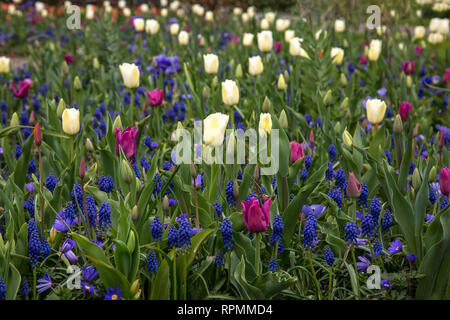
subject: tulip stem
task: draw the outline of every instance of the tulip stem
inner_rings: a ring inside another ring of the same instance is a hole
[[[313,260],[312,255],[312,250],[309,250],[309,259],[311,271],[311,273],[313,277],[315,284],[317,288],[317,296],[320,301],[321,299],[321,294],[320,285],[315,272],[312,261]]]
[[[333,273],[332,268],[333,270],[332,265],[329,270],[329,285],[328,296],[328,300],[330,300],[332,289],[332,279]]]
[[[196,218],[196,222],[197,232],[200,232],[199,216],[198,207],[197,187],[196,184],[196,178],[195,176],[193,180],[194,188],[194,198],[195,202]]]
[[[260,249],[261,235],[258,231],[255,235],[255,266],[256,274],[259,275],[260,273]]]
[[[357,290],[358,291],[356,299],[357,297],[358,301],[360,299],[359,282],[358,268],[357,267],[354,249],[354,245],[352,245],[351,248],[352,257],[355,269]]]
[[[41,203],[41,229],[42,241],[45,237],[45,212],[44,208],[43,181],[43,173],[42,158],[40,146],[38,146],[39,163],[40,181],[40,187],[41,195],[40,193]]]
[[[33,300],[36,300],[36,276],[37,278],[36,273],[36,266],[34,266],[33,269]]]

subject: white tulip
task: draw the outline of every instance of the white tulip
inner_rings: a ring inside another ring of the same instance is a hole
[[[264,69],[261,57],[259,56],[249,57],[249,74],[253,76],[254,76],[258,75],[262,73]]]
[[[123,81],[125,86],[129,88],[135,88],[139,86],[139,79],[140,73],[138,67],[134,64],[124,63],[119,66],[121,74],[122,74]]]
[[[3,56],[1,56],[0,59],[0,73],[9,73],[10,71],[10,58]]]
[[[335,30],[336,33],[340,33],[345,31],[346,25],[345,20],[341,19],[337,19],[334,26]]]
[[[183,30],[179,33],[178,38],[179,44],[184,46],[188,44],[189,40],[189,35],[187,31]]]
[[[145,30],[147,34],[151,34],[153,35],[157,33],[158,33],[160,26],[158,21],[154,19],[147,19],[146,22]]]
[[[291,39],[293,39],[295,36],[295,32],[296,31],[288,29],[290,30],[286,30],[284,34],[284,38],[285,42],[289,43]]]
[[[208,116],[203,122],[204,128],[203,137],[205,145],[215,147],[219,147],[223,144],[226,127],[228,126],[229,115],[224,114],[220,113],[215,113]]]
[[[250,33],[244,33],[243,38],[243,45],[246,46],[250,46],[252,43],[254,38],[254,34]]]
[[[261,52],[269,52],[272,50],[273,44],[272,32],[270,31],[263,31],[257,34],[258,47]]]
[[[232,106],[237,104],[239,101],[239,90],[237,86],[235,81],[229,80],[225,80],[227,81],[222,82],[222,99],[224,104]]]
[[[144,31],[145,25],[145,20],[142,18],[135,18],[133,21],[133,23],[134,27],[137,32],[141,32]]]
[[[171,24],[170,27],[170,33],[173,35],[177,35],[179,31],[179,25],[175,23],[173,24]]]
[[[280,32],[282,32],[288,29],[290,25],[290,20],[288,19],[281,19],[281,18],[276,20],[276,30]]]
[[[204,68],[206,73],[209,74],[215,74],[218,72],[219,64],[219,60],[217,55],[213,54],[205,54],[207,55],[203,55],[204,63]]]

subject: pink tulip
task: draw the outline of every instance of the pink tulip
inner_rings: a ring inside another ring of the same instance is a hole
[[[443,167],[441,170],[440,175],[440,180],[439,178],[440,184],[440,189],[442,193],[443,194],[447,196],[450,194],[450,168]]]
[[[364,65],[368,63],[368,58],[364,55],[363,54],[360,58],[359,62]]]
[[[355,176],[353,172],[350,172],[347,184],[346,192],[348,196],[353,197],[359,197],[361,193],[362,187],[360,183]]]
[[[449,82],[450,82],[450,68],[447,68],[445,71],[445,72],[442,78],[442,81],[446,83]]]
[[[17,90],[14,82],[11,82],[11,88],[13,92],[14,95],[19,98],[25,98],[28,94],[28,92],[31,86],[32,82],[32,80],[27,78],[23,81],[19,82],[19,87]]]
[[[399,113],[401,117],[402,121],[406,121],[408,118],[412,113],[412,104],[406,101],[405,101],[403,102],[402,102],[399,109]]]
[[[71,64],[74,62],[74,59],[72,55],[70,54],[66,54],[64,57],[64,58],[66,62],[66,63]]]
[[[291,141],[290,144],[290,162],[293,163],[295,162],[299,159],[304,158],[305,154],[304,153],[304,144],[299,144],[299,143],[295,141]]]
[[[267,230],[270,224],[270,206],[271,200],[270,198],[265,201],[261,209],[259,202],[256,198],[252,197],[249,202],[241,201],[241,204],[243,212],[243,217],[244,223],[247,229],[252,233],[259,232],[263,232]]]
[[[403,70],[404,74],[409,75],[414,73],[415,71],[415,62],[411,61],[407,61],[403,63]]]
[[[419,46],[415,46],[414,49],[415,49],[415,53],[417,57],[420,56],[421,52],[422,54],[423,48],[424,47]]]
[[[124,153],[127,158],[130,158],[136,155],[136,140],[138,132],[138,129],[130,128],[132,127],[127,127],[125,131],[121,132],[120,128],[116,128],[116,154],[119,156],[120,153],[119,146],[121,146]]]
[[[161,104],[162,104],[164,97],[164,91],[159,89],[155,89],[152,91],[147,91],[146,93],[149,99],[149,102],[151,106],[157,106]]]
[[[274,49],[276,53],[279,53],[281,50],[282,46],[281,42],[275,42],[274,45]]]

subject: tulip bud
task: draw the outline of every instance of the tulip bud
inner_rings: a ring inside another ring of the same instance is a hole
[[[192,162],[190,166],[190,171],[192,178],[196,179],[197,175],[196,169],[194,164]]]
[[[280,124],[283,129],[286,129],[288,126],[288,122],[286,113],[284,109],[283,109],[280,114],[279,121]]]
[[[130,289],[131,294],[134,295],[138,293],[140,284],[140,280],[139,278],[135,280],[131,286]]]
[[[136,241],[135,234],[133,230],[130,230],[129,237],[128,236],[127,246],[131,254],[132,252],[133,254],[135,247],[136,243],[134,242]]]
[[[132,219],[135,221],[138,219],[139,215],[138,208],[136,204],[132,209],[131,214]]]
[[[393,128],[394,132],[397,133],[401,133],[403,130],[403,125],[401,117],[398,113],[395,117]]]
[[[93,60],[93,68],[97,70],[98,69],[100,68],[100,65],[98,60],[95,56]]]
[[[57,233],[57,231],[53,226],[50,230],[50,242],[53,243],[55,241]]]
[[[80,163],[79,172],[79,176],[81,180],[83,180],[85,176],[86,169],[85,160],[85,156],[82,156]]]
[[[122,179],[126,182],[124,183],[130,184],[133,180],[133,172],[130,166],[125,159],[122,159],[121,168],[121,173]]]
[[[166,212],[168,211],[170,207],[169,200],[167,195],[166,194],[163,198],[162,203],[162,209]]]
[[[215,88],[218,84],[218,78],[219,77],[215,76],[212,81],[212,85],[211,83],[212,88]]]
[[[419,189],[421,185],[422,182],[419,171],[417,168],[415,168],[413,174],[412,178],[412,182],[414,189]]]
[[[345,98],[342,102],[340,106],[340,108],[344,109],[348,107],[349,102],[349,98],[347,97],[345,97]]]
[[[284,73],[283,73],[285,81],[288,82],[289,80],[289,74],[286,69],[285,71],[284,69]]]
[[[259,172],[259,168],[257,164],[255,166],[254,173],[254,177],[255,183],[258,183],[259,181],[259,176],[260,176]]]
[[[66,105],[63,99],[61,98],[59,101],[57,109],[57,116],[60,117],[61,117],[65,109],[66,109]]]
[[[278,90],[285,90],[287,87],[285,80],[282,73],[281,75],[280,73],[277,84]]]
[[[50,107],[54,112],[57,107],[56,104],[56,100],[54,99],[52,99],[52,100],[49,105],[50,105]]]
[[[234,198],[237,199],[239,198],[239,186],[236,180],[234,181],[233,192]]]
[[[448,196],[450,195],[450,168],[442,167],[440,173],[440,180],[439,178],[440,190],[443,195]]]
[[[324,106],[325,105],[329,105],[331,102],[332,97],[332,93],[330,89],[326,92],[326,93],[323,99]]]
[[[206,100],[208,97],[210,90],[208,86],[204,86],[203,88],[202,95],[204,100]]]
[[[343,133],[343,134],[342,138],[346,146],[350,148],[352,147],[353,141],[351,134],[346,130],[348,129],[345,129]]]
[[[113,123],[113,132],[116,132],[117,127],[118,128],[122,131],[123,131],[123,128],[120,116],[119,114],[115,119]]]
[[[430,171],[429,176],[428,182],[429,180],[430,184],[432,182],[436,179],[436,168],[434,165]]]
[[[344,73],[341,73],[340,77],[340,81],[343,86],[346,86],[347,84],[347,79]]]
[[[136,177],[136,185],[137,191],[140,191],[142,186],[141,180],[140,179]]]
[[[262,111],[265,112],[269,112],[271,106],[271,102],[269,98],[266,96],[263,103],[262,107]]]
[[[42,137],[40,125],[40,121],[38,121],[34,129],[34,141],[37,147],[41,147],[40,146],[42,142]]]
[[[226,147],[226,157],[232,159],[234,159],[235,148],[236,142],[235,136],[235,132],[234,129],[228,137]]]
[[[68,65],[66,61],[63,61],[62,66],[62,72],[63,74],[67,74],[69,73],[69,69]]]
[[[357,198],[359,197],[361,193],[362,187],[359,181],[355,177],[353,172],[350,172],[347,184],[347,188],[346,189],[347,195],[353,198]]]
[[[236,66],[236,70],[235,72],[236,78],[242,78],[243,74],[242,68],[241,64],[238,64],[237,68]]]
[[[19,120],[18,116],[16,112],[14,112],[11,119],[10,124],[10,126],[18,126],[19,124]]]
[[[76,76],[74,80],[74,86],[75,90],[79,91],[80,90],[82,89],[82,84],[78,76]]]
[[[411,195],[411,199],[414,199],[415,197],[415,192],[413,187],[410,188]]]
[[[92,152],[93,150],[94,152],[94,147],[91,140],[88,138],[87,137],[85,145],[87,150]]]

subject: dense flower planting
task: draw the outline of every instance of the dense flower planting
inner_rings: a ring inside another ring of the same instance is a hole
[[[220,13],[197,5],[163,1],[156,7],[145,3],[133,8],[123,0],[112,6],[107,0],[100,6],[50,6],[38,1],[0,2],[0,299],[359,299],[450,299],[450,168],[450,137],[448,105],[450,75],[448,18],[421,19],[422,4],[440,13],[449,11],[449,2],[410,1],[420,24],[359,29],[364,22],[337,17],[331,22],[313,21],[294,15],[244,8],[221,8]],[[180,163],[179,144],[187,139],[183,132],[197,133],[185,162]],[[18,51],[27,62],[15,67]],[[401,12],[382,12],[395,21]],[[222,153],[228,161],[210,161]],[[269,154],[270,163],[263,161],[262,154]],[[276,172],[265,170],[276,162]]]

